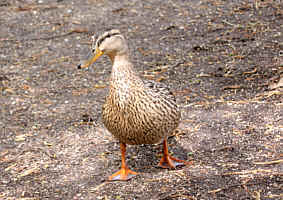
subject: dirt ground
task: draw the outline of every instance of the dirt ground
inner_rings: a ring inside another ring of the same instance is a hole
[[[0,199],[20,199],[24,200],[43,199],[143,199],[182,200],[231,199],[240,200],[253,199],[258,200],[283,198],[282,97],[282,82],[283,54],[283,3],[279,0],[213,0],[167,0],[149,0],[145,1],[133,0],[111,1],[101,0],[0,0],[0,7]],[[127,182],[107,182],[107,177],[119,169],[120,165],[119,143],[105,129],[101,121],[101,108],[106,94],[111,65],[108,58],[102,56],[92,69],[78,70],[77,65],[90,49],[91,35],[98,35],[112,28],[120,29],[128,40],[133,61],[141,76],[168,84],[176,96],[183,112],[180,126],[169,139],[170,152],[177,157],[195,162],[191,165],[173,170],[160,169],[156,167],[161,156],[161,145],[127,146],[127,163],[140,174]]]

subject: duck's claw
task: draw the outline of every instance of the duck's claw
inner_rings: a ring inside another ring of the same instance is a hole
[[[186,162],[188,161],[181,160],[169,155],[168,156],[164,155],[163,156],[160,161],[158,165],[158,167],[165,168],[171,168],[173,169],[177,167],[177,166],[181,166],[188,165],[192,164],[192,162]]]
[[[127,168],[120,168],[122,169],[112,175],[110,176],[109,176],[108,180],[111,181],[119,180],[124,181],[126,181],[137,175],[138,173],[131,170],[126,167]]]

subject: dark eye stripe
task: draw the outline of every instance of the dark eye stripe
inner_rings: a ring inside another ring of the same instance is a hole
[[[113,36],[118,35],[121,33],[116,33],[110,34],[109,32],[109,34],[102,38],[97,42],[97,46],[99,47],[104,40]]]

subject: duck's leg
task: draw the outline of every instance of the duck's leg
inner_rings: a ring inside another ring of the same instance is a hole
[[[166,168],[176,168],[176,166],[183,165],[188,165],[192,163],[190,162],[189,162],[182,160],[176,158],[170,155],[169,156],[168,149],[167,139],[164,139],[163,144],[163,156],[160,161],[158,165],[159,167]]]
[[[137,173],[133,171],[131,171],[128,167],[126,163],[125,157],[126,151],[126,144],[124,143],[120,143],[121,155],[121,169],[117,172],[111,175],[108,179],[111,180],[121,180],[125,181],[128,180],[134,176],[138,174]]]

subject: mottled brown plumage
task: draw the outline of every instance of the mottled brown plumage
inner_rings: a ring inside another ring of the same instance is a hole
[[[96,55],[80,67],[87,67],[93,63],[97,58],[103,54],[107,54],[110,58],[113,64],[110,80],[110,84],[109,93],[103,106],[103,122],[106,127],[121,143],[122,161],[122,169],[115,174],[109,177],[110,180],[116,179],[125,180],[129,178],[130,174],[135,175],[136,173],[129,170],[125,162],[125,156],[126,144],[136,145],[145,144],[154,144],[164,140],[164,155],[159,165],[162,167],[170,167],[174,169],[175,165],[172,160],[179,162],[185,162],[169,156],[167,146],[167,138],[178,126],[180,119],[180,111],[176,103],[175,97],[173,95],[164,84],[143,80],[139,77],[134,69],[132,64],[129,59],[129,52],[128,47],[124,38],[118,30],[112,30],[100,36],[93,44],[93,51]]]

